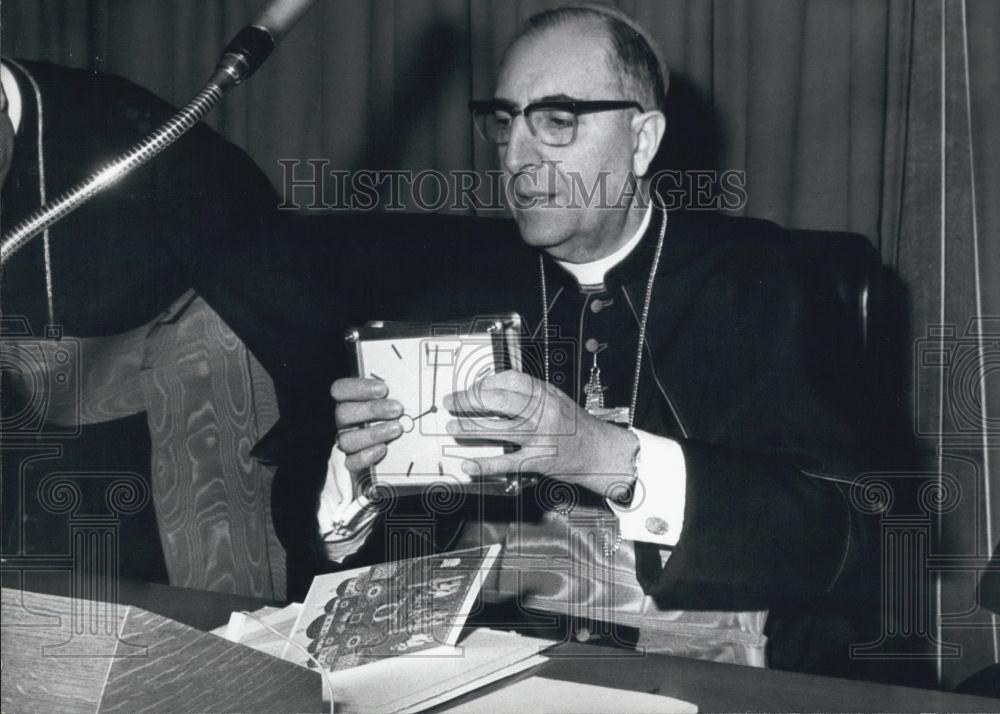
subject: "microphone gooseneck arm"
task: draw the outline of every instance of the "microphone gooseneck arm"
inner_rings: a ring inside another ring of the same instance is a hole
[[[242,29],[227,45],[211,78],[196,96],[166,122],[132,148],[75,186],[39,208],[17,224],[0,239],[0,266],[5,265],[13,255],[33,238],[92,198],[156,156],[180,138],[213,109],[227,90],[247,79],[267,58],[277,44],[312,4],[315,0],[274,0],[265,6],[254,22]]]
[[[106,189],[163,151],[194,126],[214,107],[221,98],[225,88],[209,82],[192,100],[165,123],[134,147],[69,190],[35,210],[3,236],[0,246],[0,265],[6,264],[13,255],[37,235],[63,218],[94,196]]]

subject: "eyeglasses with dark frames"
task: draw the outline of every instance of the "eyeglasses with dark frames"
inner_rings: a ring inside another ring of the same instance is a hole
[[[584,114],[629,109],[637,109],[640,113],[644,110],[639,102],[620,100],[549,100],[531,103],[522,109],[507,101],[495,100],[475,100],[468,103],[479,134],[484,140],[500,145],[508,144],[514,119],[519,115],[523,115],[531,134],[548,146],[567,146],[576,139],[579,123],[578,116]]]

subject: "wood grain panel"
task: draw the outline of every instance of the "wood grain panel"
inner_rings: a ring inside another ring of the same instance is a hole
[[[109,337],[81,339],[81,363],[83,370],[81,409],[81,421],[85,424],[98,423],[142,412],[145,408],[139,373],[148,325],[128,333]]]
[[[130,608],[122,629],[122,639],[148,642],[148,655],[144,657],[117,657],[112,663],[99,709],[100,713],[177,712],[317,712],[323,710],[320,673],[262,654],[208,633],[204,633],[138,608]]]
[[[250,458],[251,447],[277,420],[276,400],[270,378],[228,326],[194,292],[188,292],[153,323],[128,333],[111,337],[11,342],[21,353],[13,356],[21,367],[21,389],[33,384],[49,385],[46,413],[50,421],[75,434],[81,425],[106,422],[146,411],[152,444],[151,471],[157,520],[170,582],[175,585],[282,600],[286,592],[285,554],[274,532],[270,499],[273,471]]]
[[[65,337],[61,339],[15,340],[4,341],[3,348],[8,354],[7,358],[15,368],[10,370],[11,382],[20,397],[30,403],[44,400],[44,416],[48,426],[73,427],[72,435],[80,425],[99,423],[139,413],[145,409],[139,373],[148,325],[128,333],[105,337],[85,338]]]
[[[315,712],[323,710],[320,673],[263,654],[136,607],[24,591],[6,587],[2,589],[2,712],[64,712],[92,714],[96,712]]]
[[[269,381],[253,374],[250,355],[241,341],[201,298],[194,298],[160,321],[149,333],[140,376],[145,399],[152,444],[153,490],[163,548],[171,584],[276,599],[284,596],[284,554],[273,535],[270,512],[271,472],[250,457],[250,450],[261,434],[260,406],[264,420],[273,420],[273,390]]]
[[[273,599],[284,601],[287,597],[287,572],[285,551],[278,538],[274,527],[271,494],[274,475],[274,468],[256,464],[262,476],[262,486],[266,500],[265,513],[265,525],[268,548],[269,566],[272,581]],[[248,353],[252,385],[253,411],[256,421],[256,434],[265,435],[277,422],[279,415],[276,396],[272,380],[258,360],[252,354]]]
[[[107,636],[100,628],[96,633],[89,628],[74,633],[68,598],[23,592],[3,587],[2,592],[0,643],[2,650],[2,672],[0,676],[0,708],[4,712],[41,712],[92,713],[97,711],[103,685],[111,664],[111,657],[62,657],[45,651],[73,641],[85,651],[97,653],[107,646]],[[125,607],[112,611],[115,632],[123,620]]]

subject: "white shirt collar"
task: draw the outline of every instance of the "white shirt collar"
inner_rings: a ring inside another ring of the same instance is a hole
[[[606,273],[625,259],[640,242],[650,223],[653,211],[653,202],[650,203],[641,224],[633,236],[620,248],[613,253],[605,257],[594,261],[583,263],[572,263],[556,260],[557,264],[572,275],[581,286],[598,286],[603,284]]]
[[[2,82],[3,90],[7,97],[9,104],[7,112],[16,134],[20,125],[22,113],[22,99],[16,79],[13,74],[6,65],[0,64],[0,82]]]

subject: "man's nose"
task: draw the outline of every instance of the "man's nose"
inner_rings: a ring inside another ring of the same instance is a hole
[[[514,174],[524,169],[541,165],[541,156],[538,151],[539,143],[537,138],[531,131],[525,116],[514,117],[511,124],[509,140],[501,149],[501,157],[503,165],[509,173]]]

